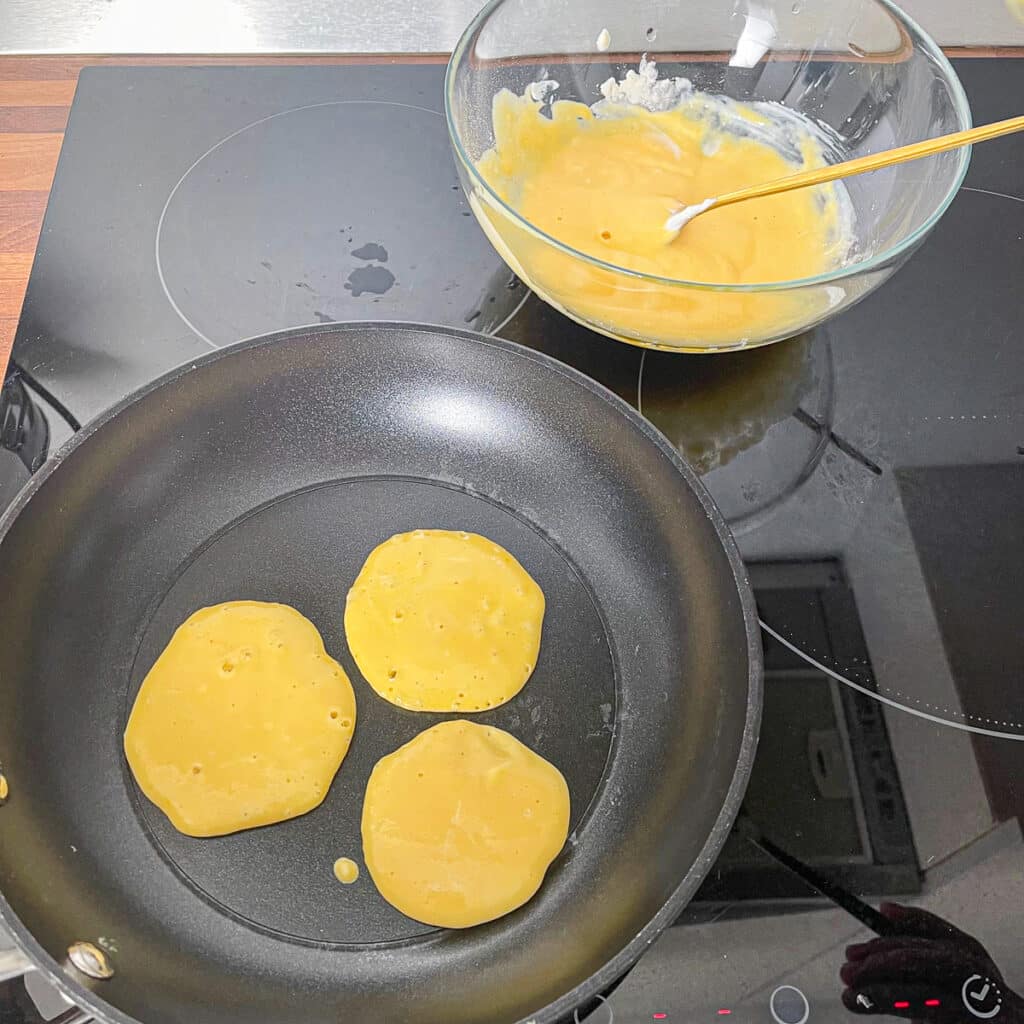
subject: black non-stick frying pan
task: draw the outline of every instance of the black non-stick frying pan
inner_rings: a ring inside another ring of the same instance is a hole
[[[566,366],[516,345],[463,332],[390,323],[296,330],[238,345],[167,376],[85,429],[39,473],[0,525],[0,756],[10,795],[0,813],[0,914],[29,958],[54,975],[70,998],[102,1020],[186,1024],[365,1022],[444,1024],[562,1020],[618,979],[687,902],[714,861],[737,812],[753,759],[761,699],[760,643],[751,592],[727,529],[698,480],[664,439],[618,398]],[[562,769],[572,796],[572,835],[534,900],[502,920],[464,931],[437,931],[407,919],[381,900],[366,872],[353,886],[338,886],[330,867],[339,855],[360,859],[359,824],[363,788],[374,761],[446,716],[405,712],[380,700],[362,680],[346,648],[341,617],[345,594],[367,553],[388,535],[418,527],[465,529],[486,535],[508,548],[542,586],[548,603],[536,673],[515,700],[475,719],[507,729]],[[354,681],[359,721],[350,752],[323,805],[301,819],[220,839],[182,837],[136,789],[122,756],[121,735],[136,688],[177,624],[200,606],[241,598],[287,602],[313,620]],[[96,982],[66,966],[68,947],[79,940],[106,947],[114,977]]]

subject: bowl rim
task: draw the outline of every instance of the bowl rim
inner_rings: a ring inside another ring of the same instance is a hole
[[[453,99],[455,71],[462,63],[470,41],[495,10],[507,0],[488,0],[462,33],[447,65],[444,83],[444,111],[450,138],[457,157],[476,186],[483,190],[483,198],[502,212],[521,228],[565,254],[605,271],[659,285],[690,288],[712,292],[733,292],[744,293],[785,290],[822,285],[882,268],[919,244],[943,215],[958,193],[968,170],[973,147],[965,146],[957,150],[959,165],[945,194],[925,221],[899,242],[883,251],[820,274],[802,278],[761,282],[727,283],[691,280],[661,276],[626,268],[590,255],[565,244],[534,225],[503,200],[480,173],[464,147],[453,117]],[[944,75],[955,112],[961,121],[961,129],[972,128],[972,116],[965,90],[952,64],[935,40],[912,18],[892,0],[867,0],[889,14],[901,29],[908,30],[925,54]]]

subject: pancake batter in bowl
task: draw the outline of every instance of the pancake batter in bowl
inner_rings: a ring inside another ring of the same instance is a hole
[[[852,234],[848,199],[841,183],[801,190],[712,210],[687,225],[675,238],[662,229],[666,219],[678,206],[825,164],[825,139],[808,119],[776,104],[747,104],[697,91],[684,79],[658,80],[654,63],[643,61],[638,71],[602,85],[603,100],[590,107],[574,101],[555,101],[547,109],[541,96],[553,83],[532,86],[523,97],[504,90],[495,97],[493,109],[494,147],[482,156],[477,169],[500,197],[536,228],[565,245],[624,271],[596,267],[515,225],[500,210],[477,203],[478,216],[499,251],[536,291],[566,313],[623,340],[673,345],[678,338],[701,338],[709,346],[727,346],[795,331],[813,315],[809,296],[793,291],[720,292],[712,286],[791,281],[814,276],[840,266],[849,253]],[[678,286],[676,281],[706,283],[710,288]],[[666,283],[653,282],[628,272],[667,279]]]

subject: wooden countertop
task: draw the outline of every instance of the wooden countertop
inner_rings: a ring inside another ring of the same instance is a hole
[[[447,59],[443,55],[375,55],[363,57],[349,55],[333,57],[80,57],[49,56],[33,57],[0,57],[0,376],[8,361],[79,71],[87,65],[247,65],[387,63],[441,63]],[[946,51],[950,57],[1024,57],[1022,48],[951,48]]]

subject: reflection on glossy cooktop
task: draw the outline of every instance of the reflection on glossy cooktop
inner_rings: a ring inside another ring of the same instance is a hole
[[[637,406],[692,461],[729,521],[754,583],[764,628],[767,668],[764,731],[746,807],[770,838],[856,893],[918,902],[979,938],[1011,986],[1024,987],[1020,917],[1005,910],[1024,901],[1024,847],[1018,822],[1024,811],[1024,687],[1016,685],[1024,575],[1015,512],[1024,482],[1024,355],[1019,326],[1024,136],[977,146],[964,188],[926,244],[882,290],[821,329],[768,349],[725,356],[684,356],[632,348],[592,334],[529,296],[493,253],[472,218],[457,183],[441,110],[441,65],[335,67],[90,69],[81,79],[16,340],[14,361],[54,443],[69,432],[50,397],[84,421],[170,368],[245,336],[295,324],[340,319],[419,319],[495,332],[573,364]],[[731,1009],[735,1019],[767,1020],[800,990],[815,1020],[846,1021],[838,975],[846,943],[868,937],[857,922],[734,834],[694,904],[611,998],[616,1019],[710,1020]],[[957,61],[977,122],[1011,116],[1024,87],[1024,60]]]
[[[167,299],[183,322],[212,348],[291,325],[359,319],[411,319],[431,323],[476,323],[485,304],[487,325],[495,326],[509,317],[525,295],[522,287],[506,287],[512,276],[496,262],[492,249],[473,222],[459,186],[452,180],[451,155],[442,115],[427,107],[389,101],[347,99],[306,105],[262,118],[217,141],[191,165],[173,187],[160,214],[155,241],[156,268]],[[501,287],[491,290],[486,268],[495,267]],[[410,149],[416,153],[415,166],[409,166]]]
[[[87,419],[156,375],[218,346],[285,327],[341,320],[395,319],[454,324],[491,333],[511,317],[528,294],[486,242],[459,187],[442,112],[439,66],[346,66],[306,68],[90,68],[82,72],[16,341],[17,361],[59,394],[73,390],[76,416]]]

